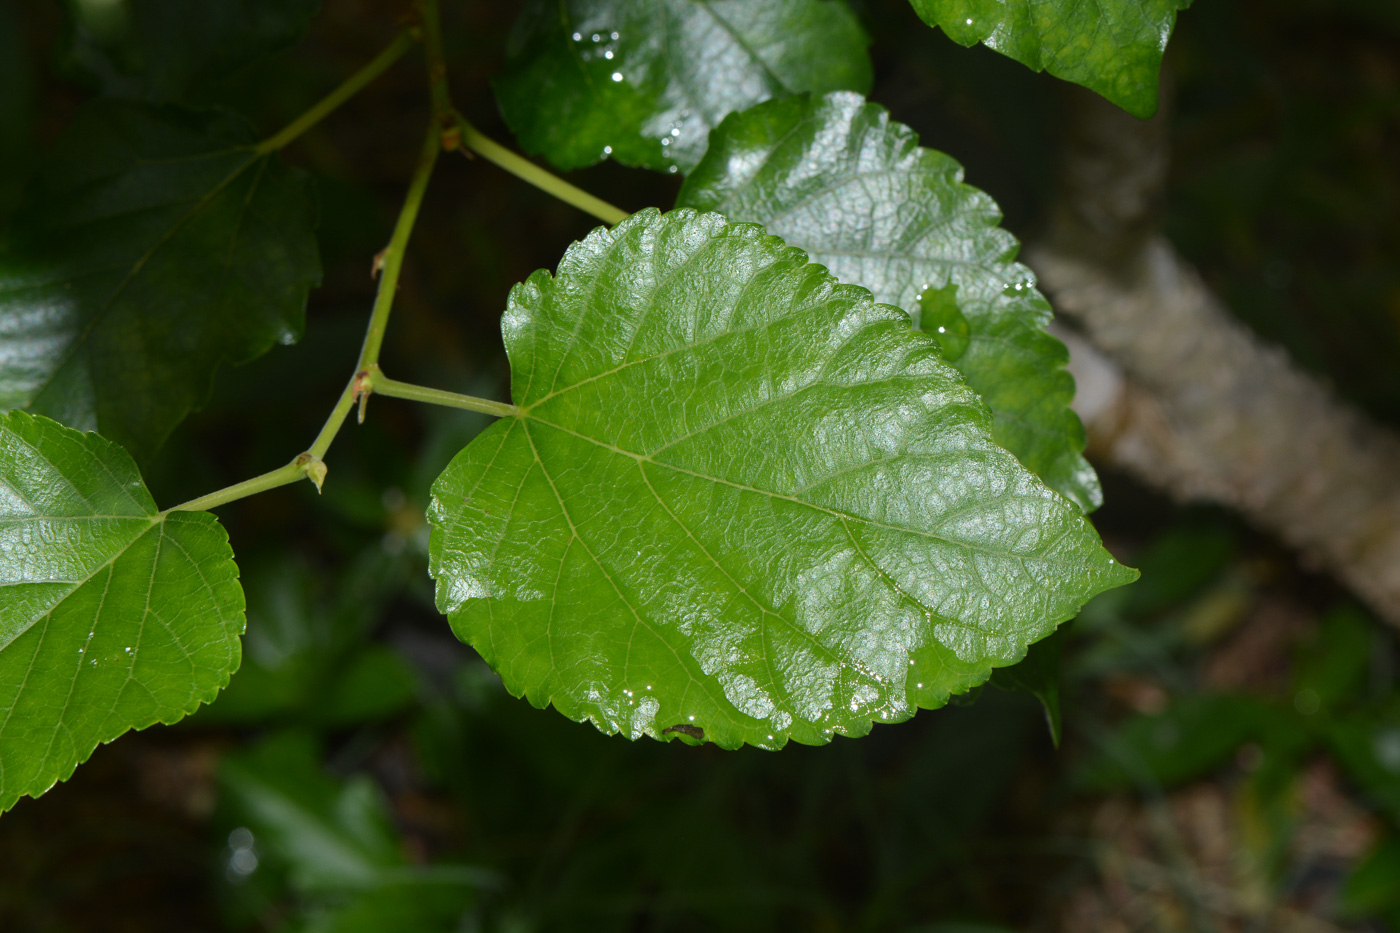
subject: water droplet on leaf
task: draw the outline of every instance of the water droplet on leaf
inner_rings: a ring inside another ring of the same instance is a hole
[[[965,352],[970,341],[970,326],[958,306],[956,295],[958,286],[953,282],[940,289],[926,288],[918,298],[920,310],[919,327],[936,338],[943,350],[944,358],[949,361],[955,361]]]

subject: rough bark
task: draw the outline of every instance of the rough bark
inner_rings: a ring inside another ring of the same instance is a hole
[[[1071,370],[1080,384],[1079,410],[1089,431],[1091,456],[1131,472],[1178,499],[1216,502],[1238,509],[1260,527],[1273,532],[1330,571],[1387,620],[1400,626],[1400,436],[1366,417],[1235,320],[1170,244],[1153,232],[1166,171],[1164,120],[1142,122],[1089,98],[1076,101],[1064,176],[1066,198],[1048,237],[1025,255],[1059,314],[1074,324],[1082,336],[1061,329],[1071,348]]]

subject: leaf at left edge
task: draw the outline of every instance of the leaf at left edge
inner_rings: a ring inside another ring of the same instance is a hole
[[[453,630],[498,671],[510,692],[611,733],[779,748],[789,740],[817,744],[938,707],[1017,659],[1095,594],[1137,577],[1107,554],[1084,515],[992,442],[986,409],[900,310],[874,304],[864,289],[837,284],[824,269],[752,224],[729,224],[722,215],[646,210],[571,247],[554,277],[540,271],[514,290],[503,323],[518,414],[497,421],[459,454],[432,487],[430,569]]]
[[[82,108],[53,148],[0,250],[0,409],[24,408],[82,430],[98,430],[142,459],[156,449],[179,422],[206,399],[219,364],[245,362],[302,334],[307,297],[321,275],[314,229],[315,214],[308,177],[272,156],[256,153],[257,134],[244,119],[232,113],[98,99]]]
[[[213,699],[239,665],[245,602],[227,537],[216,518],[207,512],[158,512],[129,454],[111,442],[20,411],[0,415],[0,644],[0,813],[22,796],[37,796],[67,777],[100,745],[130,730],[178,720]]]

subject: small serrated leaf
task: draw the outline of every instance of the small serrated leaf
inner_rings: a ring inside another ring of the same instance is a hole
[[[993,668],[1011,663],[1097,592],[1133,580],[1135,572],[1114,562],[1083,515],[992,442],[988,412],[927,336],[911,329],[903,311],[874,303],[866,289],[838,284],[825,269],[753,224],[730,224],[722,215],[647,210],[570,247],[554,277],[541,270],[513,290],[503,324],[518,414],[496,422],[459,454],[433,486],[430,557],[439,607],[515,693],[611,732],[769,747],[867,733],[874,722],[897,722],[985,681]]]
[[[1188,8],[1192,0],[1097,0],[1093,4],[1072,0],[910,0],[915,11],[927,24],[940,28],[961,45],[970,46],[979,42],[1029,67],[1090,88],[1136,116],[1148,118],[1157,110],[1159,73],[1163,54],[1179,11]]]
[[[691,168],[704,151],[709,130],[726,114],[766,99],[803,91],[868,90],[872,78],[866,34],[844,0],[537,0],[526,8],[516,26],[505,72],[494,84],[503,116],[527,152],[542,155],[564,170],[583,167],[609,157],[626,164],[664,171]]]
[[[24,795],[37,796],[72,773],[98,744],[158,722],[172,723],[213,698],[239,664],[245,603],[226,535],[214,516],[206,512],[158,512],[129,455],[111,442],[20,411],[0,416],[0,638],[0,812]]]
[[[253,147],[258,137],[245,120],[230,112],[98,100],[82,109],[56,145],[15,224],[16,238],[0,250],[0,408],[26,408],[82,430],[98,430],[142,458],[150,454],[188,413],[206,399],[219,363],[242,363],[301,335],[308,292],[320,279],[309,179]]]
[[[1018,241],[999,225],[1000,213],[990,196],[962,182],[962,166],[945,154],[918,146],[918,135],[854,93],[773,100],[728,117],[712,134],[710,151],[687,177],[677,205],[722,212],[734,220],[760,223],[832,270],[841,280],[870,288],[877,300],[902,307],[944,346],[945,356],[985,400],[995,416],[994,438],[1052,487],[1090,511],[1103,501],[1096,473],[1082,455],[1086,434],[1070,406],[1075,384],[1064,368],[1069,356],[1062,344],[1044,331],[1052,314],[1029,269],[1015,261]]]

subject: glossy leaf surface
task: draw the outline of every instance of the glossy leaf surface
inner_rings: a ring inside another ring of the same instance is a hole
[[[20,795],[36,796],[70,775],[98,744],[158,722],[174,722],[213,698],[239,664],[244,601],[226,534],[212,514],[201,512],[158,513],[129,455],[111,442],[20,411],[0,416],[0,686],[0,810],[8,809]]]
[[[26,408],[80,429],[98,430],[142,457],[159,445],[173,427],[206,398],[219,363],[245,361],[300,336],[308,291],[320,278],[309,181],[303,174],[255,151],[256,134],[243,119],[228,113],[100,100],[81,111],[55,146],[15,225],[15,239],[0,250],[0,408]]]
[[[868,90],[872,69],[865,50],[869,40],[844,0],[537,0],[529,5],[516,26],[505,72],[495,85],[503,115],[525,149],[567,169],[588,166],[609,156],[625,164],[672,171],[690,169],[704,151],[709,130],[727,114],[763,100],[803,91]]]
[[[989,414],[927,336],[912,330],[903,311],[876,303],[753,224],[729,224],[722,215],[648,210],[570,247],[554,277],[541,270],[512,291],[503,326],[518,414],[496,422],[457,456],[433,487],[430,556],[439,607],[515,693],[611,732],[772,747],[866,733],[874,721],[897,722],[986,680],[992,668],[1013,663],[1092,595],[1136,576],[1110,558],[1078,508],[1043,485],[991,439]]]
[[[320,7],[320,0],[130,0],[120,3],[70,3],[71,26],[65,56],[72,65],[90,74],[105,94],[161,100],[187,99],[206,85],[268,54],[291,45],[302,36]]]
[[[1063,344],[1043,331],[1052,314],[1029,269],[1015,261],[1018,241],[999,225],[1000,211],[988,195],[962,182],[962,166],[943,153],[919,147],[917,134],[856,94],[836,94],[771,101],[727,118],[712,136],[710,152],[684,182],[679,205],[722,212],[734,220],[760,223],[832,270],[842,280],[870,288],[876,299],[902,308],[941,343],[946,358],[982,397],[995,415],[994,438],[1052,487],[1089,510],[1102,502],[1096,474],[1081,454],[1086,440],[1081,422],[1069,407],[1075,384],[1064,368],[1068,356]]]
[[[1192,0],[1098,0],[1092,4],[1074,0],[910,0],[916,12],[927,24],[938,27],[963,46],[981,43],[1031,68],[1090,88],[1131,113],[1145,118],[1157,111],[1159,67],[1179,10],[1187,8]]]

